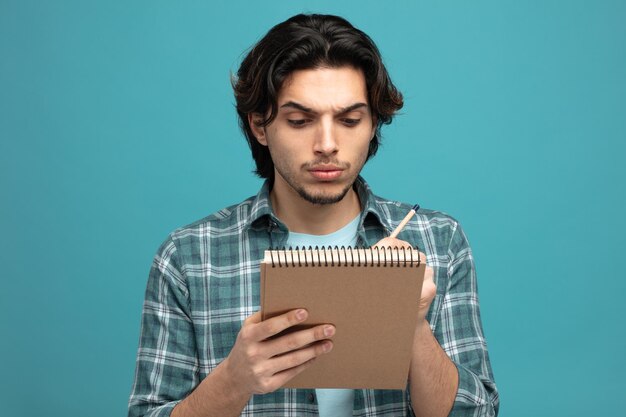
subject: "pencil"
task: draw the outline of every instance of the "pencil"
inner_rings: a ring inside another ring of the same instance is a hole
[[[402,230],[409,221],[420,207],[418,203],[412,207],[412,208],[402,221],[391,234],[389,237],[394,238],[398,237],[397,236]]]

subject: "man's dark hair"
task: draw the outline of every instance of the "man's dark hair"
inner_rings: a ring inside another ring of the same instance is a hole
[[[274,165],[267,147],[258,143],[250,127],[248,113],[258,113],[266,117],[258,124],[265,127],[274,120],[278,112],[277,97],[284,81],[293,71],[323,67],[336,68],[343,66],[351,66],[364,72],[370,109],[377,122],[375,135],[370,144],[367,159],[375,154],[379,146],[380,126],[391,123],[394,113],[404,105],[402,95],[392,83],[377,47],[369,36],[352,26],[347,20],[334,15],[299,14],[273,27],[251,50],[243,60],[233,83],[240,126],[246,137],[256,164],[256,173],[259,177],[274,179]]]

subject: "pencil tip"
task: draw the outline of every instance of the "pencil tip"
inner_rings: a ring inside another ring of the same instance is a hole
[[[416,212],[419,210],[420,206],[419,204],[415,204],[412,209],[413,210]]]

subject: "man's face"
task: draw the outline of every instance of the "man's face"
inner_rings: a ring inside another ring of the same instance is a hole
[[[366,161],[370,142],[375,132],[375,124],[372,118],[367,97],[366,83],[362,71],[349,67],[321,68],[295,71],[285,81],[279,93],[277,118],[264,128],[254,127],[252,121],[259,118],[251,115],[250,120],[257,138],[262,145],[268,146],[275,168],[274,191],[283,190],[289,195],[295,193],[312,204],[331,204],[342,200],[351,187]]]

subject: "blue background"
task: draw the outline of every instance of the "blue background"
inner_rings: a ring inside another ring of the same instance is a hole
[[[384,146],[363,173],[378,194],[450,213],[462,222],[475,252],[484,325],[502,403],[501,416],[554,416],[623,415],[626,361],[624,244],[626,188],[626,3],[622,1],[497,1],[395,2],[391,5],[375,1],[258,2],[228,1],[0,1],[0,185],[1,189],[0,402],[6,416],[124,416],[133,376],[143,294],[152,256],[170,231],[255,193],[261,182],[252,175],[253,163],[237,124],[229,78],[247,49],[273,25],[302,10],[340,14],[375,38],[396,84],[405,93],[405,107],[392,125],[384,130]]]

